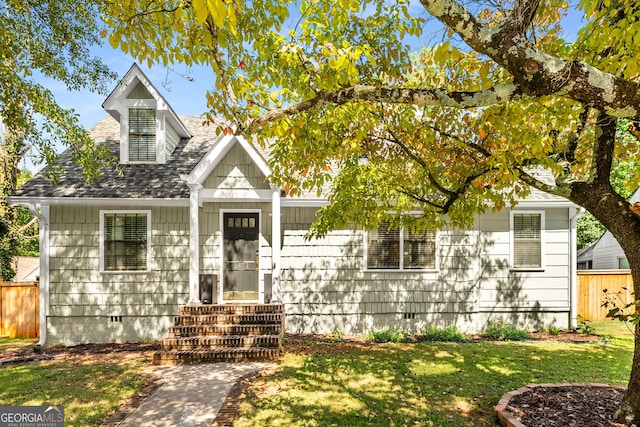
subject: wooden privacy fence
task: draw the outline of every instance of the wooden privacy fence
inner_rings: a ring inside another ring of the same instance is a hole
[[[4,282],[0,279],[0,336],[7,336],[11,338],[18,337],[39,337],[39,282]]]
[[[612,307],[606,308],[602,306],[605,301],[615,302],[616,306],[622,308],[626,305],[634,301],[633,293],[633,283],[630,270],[583,270],[577,272],[577,284],[578,304],[577,313],[582,319],[595,321],[607,319],[606,314]]]

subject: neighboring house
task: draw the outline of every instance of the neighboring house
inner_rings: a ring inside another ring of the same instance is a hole
[[[180,305],[245,301],[255,303],[282,302],[286,310],[286,329],[293,333],[360,333],[387,325],[415,332],[427,324],[454,324],[471,333],[481,330],[489,321],[499,319],[532,327],[553,324],[566,328],[575,316],[575,230],[576,206],[566,200],[535,191],[515,209],[480,215],[471,230],[446,229],[435,233],[380,229],[367,233],[357,227],[332,231],[322,238],[304,238],[326,198],[311,196],[292,198],[269,182],[268,153],[240,136],[233,136],[224,123],[203,127],[203,118],[178,116],[135,64],[102,105],[109,114],[90,131],[96,140],[109,146],[122,165],[121,174],[105,168],[103,176],[87,185],[69,150],[61,155],[62,173],[54,186],[40,172],[13,195],[9,201],[27,206],[40,217],[42,269],[41,275],[42,343],[137,341],[164,337]]]
[[[13,261],[13,267],[16,274],[12,281],[37,281],[39,277],[40,258],[36,257],[16,256]]]
[[[577,266],[578,270],[606,270],[629,269],[629,264],[625,254],[621,247],[613,235],[607,230],[598,240],[589,246],[578,251],[577,260]],[[640,202],[640,187],[629,199],[630,203]]]

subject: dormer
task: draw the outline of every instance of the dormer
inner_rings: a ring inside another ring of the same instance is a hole
[[[144,74],[136,63],[132,66],[102,105],[105,110],[120,123],[120,164],[165,164],[182,138],[190,138],[190,133],[164,98]]]

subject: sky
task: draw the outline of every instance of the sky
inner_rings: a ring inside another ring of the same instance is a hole
[[[207,110],[205,92],[213,86],[212,73],[211,69],[201,68],[190,69],[185,66],[178,65],[171,70],[161,66],[154,66],[150,69],[144,64],[139,64],[143,71],[179,115],[201,115]],[[101,105],[109,94],[92,93],[88,90],[78,91],[69,91],[62,83],[40,77],[36,81],[51,90],[57,101],[62,107],[74,110],[78,115],[82,126],[89,129],[101,119],[106,113]],[[135,61],[131,56],[111,47],[107,42],[103,46],[95,46],[91,51],[92,55],[101,58],[106,65],[117,74],[118,78],[109,83],[109,89],[113,89]],[[434,44],[441,40],[441,25],[431,19],[426,23],[423,37],[408,42],[417,49],[425,45]],[[575,39],[578,30],[581,26],[581,19],[579,15],[574,13],[566,18],[563,26],[566,38],[570,40]],[[423,17],[428,18],[427,14],[417,0],[413,0],[411,7]],[[34,172],[40,169],[41,165],[35,165],[26,160],[24,167]]]

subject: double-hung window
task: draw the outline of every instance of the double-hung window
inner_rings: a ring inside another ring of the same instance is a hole
[[[102,249],[102,270],[106,272],[137,271],[149,271],[150,263],[150,211],[101,211]]]
[[[129,161],[138,162],[156,162],[156,110],[148,108],[129,108]]]
[[[544,212],[516,212],[511,213],[512,245],[512,267],[515,269],[544,269],[544,264],[543,250],[544,242]]]
[[[436,268],[436,241],[434,232],[425,230],[395,229],[390,227],[388,223],[383,222],[378,228],[367,233],[367,246],[366,257],[367,269],[376,270],[424,270]]]

